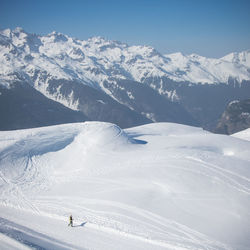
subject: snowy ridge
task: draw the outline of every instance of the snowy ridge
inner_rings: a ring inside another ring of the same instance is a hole
[[[242,83],[243,80],[249,80],[250,55],[250,51],[248,50],[240,53],[233,53],[219,59],[203,57],[195,54],[187,55],[186,56],[179,53],[171,54],[165,56],[171,59],[172,63],[178,68],[179,73],[183,76],[186,81],[197,83],[197,82],[204,83],[227,83],[230,78]]]
[[[123,130],[114,124],[97,122],[87,122],[23,130],[0,132],[0,185],[1,189],[0,206],[2,217],[0,221],[0,233],[12,238],[0,240],[0,244],[21,244],[57,249],[65,248],[84,249],[224,249],[247,249],[250,245],[248,236],[250,230],[248,209],[249,205],[250,185],[249,156],[250,142],[231,137],[212,134],[198,128],[168,123],[156,123]],[[75,228],[67,228],[67,217],[73,213]]]

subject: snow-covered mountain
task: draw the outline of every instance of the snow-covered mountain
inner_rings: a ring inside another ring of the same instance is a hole
[[[132,46],[116,41],[110,41],[100,37],[94,37],[84,41],[56,32],[43,36],[28,33],[20,28],[12,30],[8,29],[0,31],[0,85],[8,88],[13,87],[13,83],[24,82],[33,87],[48,98],[61,103],[71,109],[82,112],[92,120],[100,120],[114,122],[123,127],[127,127],[153,121],[168,121],[205,126],[216,121],[230,99],[250,98],[250,84],[245,82],[250,80],[250,50],[231,54],[219,59],[214,59],[193,55],[186,56],[179,53],[163,55],[150,46]],[[217,87],[222,86],[224,96],[215,97],[212,104],[205,102],[207,95],[209,101],[214,94],[209,90]],[[205,107],[212,106],[215,102],[217,106],[213,113]],[[200,95],[201,100],[197,100],[193,95]],[[152,105],[147,105],[151,95]],[[110,113],[110,106],[114,107],[114,111]],[[119,113],[125,117],[122,122]],[[240,89],[235,90],[235,86],[240,86]],[[157,105],[155,100],[160,100]],[[101,112],[104,116],[100,117]],[[190,98],[190,89],[192,93]],[[106,114],[110,114],[109,118]]]
[[[102,83],[110,78],[126,79],[141,82],[150,77],[166,77],[175,81],[188,81],[194,83],[227,83],[231,77],[239,82],[243,80],[250,80],[250,50],[239,53],[233,53],[219,59],[206,58],[194,54],[185,56],[180,53],[166,55],[162,55],[151,47],[145,46],[129,46],[123,43],[115,41],[110,41],[100,37],[94,37],[84,41],[79,40],[60,33],[54,32],[46,36],[40,36],[33,34],[28,34],[19,27],[12,31],[8,29],[1,31],[1,79],[14,79],[13,73],[19,73],[35,81],[36,86],[39,82],[53,79],[78,80],[91,86],[105,88]],[[44,72],[48,73],[47,79],[43,79]],[[42,71],[40,74],[36,76],[37,71]]]
[[[205,250],[244,250],[250,248],[250,216],[249,212],[250,200],[250,177],[249,160],[250,142],[229,136],[213,134],[198,128],[170,123],[155,123],[124,130],[113,124],[96,122],[88,122],[12,131],[0,131],[0,249],[81,249],[104,250],[116,249],[157,250],[169,249],[182,250],[190,249]],[[67,227],[69,214],[73,214],[74,228]]]
[[[218,59],[214,58],[208,58],[200,56],[195,54],[187,55],[186,56],[180,53],[176,53],[165,56],[171,59],[171,64],[175,65],[178,70],[175,70],[175,72],[179,70],[180,74],[179,78],[175,78],[174,80],[181,81],[188,81],[194,83],[212,83],[210,84],[219,83],[227,83],[231,79],[241,82],[244,80],[250,80],[250,50],[249,50],[238,53],[232,53],[224,57]]]

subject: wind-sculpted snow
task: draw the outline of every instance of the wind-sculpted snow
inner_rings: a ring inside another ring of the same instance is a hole
[[[88,122],[90,123],[86,123],[83,129],[77,136],[71,146],[74,147],[78,146],[82,147],[84,146],[87,150],[92,147],[94,148],[99,147],[104,147],[106,148],[111,145],[112,147],[116,146],[120,146],[125,144],[135,143],[135,141],[126,134],[119,126],[112,124],[107,124]]]
[[[87,122],[24,130],[0,132],[0,209],[2,218],[0,218],[0,233],[5,236],[0,240],[0,245],[14,248],[20,244],[35,248],[56,249],[112,249],[249,249],[250,218],[249,211],[250,199],[250,176],[249,161],[250,142],[229,136],[215,135],[198,128],[168,123],[156,123],[124,130],[111,123]],[[73,215],[75,228],[67,228],[67,216]]]

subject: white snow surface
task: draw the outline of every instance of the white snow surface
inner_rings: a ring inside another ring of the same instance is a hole
[[[250,128],[246,129],[242,131],[232,134],[231,136],[245,140],[250,141]]]
[[[107,91],[103,85],[103,81],[112,81],[111,78],[135,80],[143,83],[147,78],[154,77],[159,78],[166,77],[179,82],[186,81],[194,83],[227,83],[229,79],[234,79],[240,82],[243,80],[250,80],[250,50],[245,51],[238,53],[233,53],[219,59],[211,58],[206,58],[195,54],[189,55],[185,55],[178,53],[163,55],[150,46],[130,46],[120,42],[107,40],[101,37],[93,37],[85,41],[77,39],[55,32],[42,36],[27,33],[22,28],[17,28],[13,30],[8,29],[0,31],[0,84],[8,85],[10,81],[12,81],[20,77],[34,83],[36,88],[43,85],[44,90],[48,81],[52,79],[59,79],[76,80],[84,84]]]
[[[113,124],[98,122],[87,122],[21,130],[0,132],[0,249],[90,249],[94,250],[127,249],[179,249],[249,249],[250,245],[250,195],[250,142],[229,136],[209,133],[199,128],[170,123],[154,123],[124,130]],[[69,214],[73,214],[74,227],[67,227]]]

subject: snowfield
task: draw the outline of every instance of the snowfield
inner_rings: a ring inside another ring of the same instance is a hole
[[[199,128],[170,123],[156,123],[123,130],[114,124],[98,122],[81,123],[22,130],[0,132],[0,249],[90,249],[94,250],[129,249],[143,250],[152,249],[250,249],[250,153],[250,142],[230,136],[213,134]],[[71,213],[74,219],[74,228],[68,227],[68,218]]]

